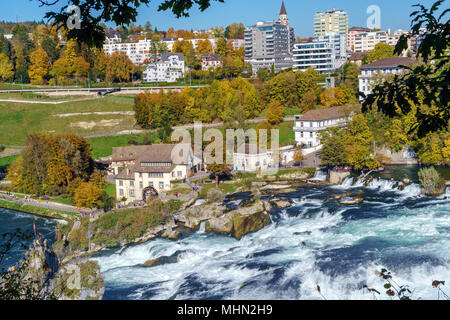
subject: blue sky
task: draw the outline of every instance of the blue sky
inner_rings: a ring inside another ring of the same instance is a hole
[[[189,18],[175,18],[171,12],[157,12],[157,7],[161,0],[153,0],[149,6],[140,8],[137,23],[142,25],[148,20],[160,30],[166,30],[170,27],[177,29],[194,29],[199,28],[204,29],[213,26],[225,26],[234,22],[242,22],[246,25],[252,25],[261,20],[269,21],[277,19],[281,5],[281,0],[225,0],[225,3],[213,3],[212,7],[201,13],[197,8],[193,9]],[[428,7],[436,0],[298,0],[285,0],[286,7],[290,23],[294,27],[296,35],[304,37],[312,35],[313,31],[313,13],[334,8],[346,10],[349,14],[349,26],[366,26],[367,15],[366,10],[368,6],[375,4],[381,8],[381,25],[383,29],[408,29],[410,25],[409,15],[413,10],[412,5],[419,2]],[[39,20],[44,16],[47,8],[40,8],[37,0],[14,0],[10,1],[2,0],[0,4],[0,20],[14,21]],[[448,1],[444,3],[448,8]],[[62,4],[67,1],[60,0]]]

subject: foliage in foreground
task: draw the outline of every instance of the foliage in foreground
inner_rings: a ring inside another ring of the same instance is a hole
[[[421,168],[418,173],[420,182],[422,187],[427,195],[436,195],[442,193],[445,188],[445,181],[440,175],[434,167],[427,168]]]

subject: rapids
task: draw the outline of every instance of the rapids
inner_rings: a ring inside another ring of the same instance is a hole
[[[374,295],[363,289],[364,284],[377,289],[383,294],[376,299],[388,298],[382,291],[384,283],[374,272],[384,267],[392,271],[395,281],[415,289],[413,299],[437,299],[436,289],[431,286],[433,280],[450,281],[450,191],[448,187],[445,195],[433,198],[421,195],[418,184],[412,184],[400,191],[398,181],[374,179],[366,188],[362,182],[349,178],[338,187],[321,186],[299,187],[295,193],[277,194],[277,198],[288,199],[293,203],[291,208],[271,211],[272,224],[258,232],[244,236],[240,242],[229,236],[206,233],[202,229],[176,241],[159,239],[124,249],[106,252],[93,258],[98,261],[105,279],[105,299],[322,299],[315,288],[320,285],[322,293],[327,299],[374,299]],[[366,198],[362,204],[346,206],[340,205],[331,195],[351,192]],[[149,268],[141,266],[146,260],[162,257],[175,257],[170,263]]]

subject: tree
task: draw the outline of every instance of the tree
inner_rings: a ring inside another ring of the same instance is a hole
[[[6,54],[2,53],[0,53],[0,79],[2,79],[4,81],[10,80],[13,77],[14,73],[13,68],[13,64],[7,56]]]
[[[304,93],[301,101],[300,106],[304,112],[308,111],[314,108],[317,104],[318,97],[317,96],[316,92],[313,90],[308,90],[308,91]]]
[[[446,15],[450,12],[447,8],[439,16],[437,12],[444,1],[440,0],[434,3],[429,10],[420,4],[415,5],[418,9],[411,14],[412,19],[412,32],[408,35],[403,35],[398,42],[394,51],[397,55],[407,49],[408,40],[412,37],[421,37],[421,42],[418,49],[417,56],[422,58],[425,63],[410,67],[404,67],[406,73],[395,75],[393,79],[375,87],[363,102],[363,111],[367,112],[373,106],[390,117],[405,115],[411,112],[413,105],[422,105],[415,111],[417,122],[409,129],[412,131],[417,129],[417,133],[420,138],[425,137],[428,133],[446,129],[450,120],[450,95],[448,82],[450,57],[447,52],[450,45],[450,20],[446,19]],[[425,25],[425,32],[421,31]]]
[[[303,151],[301,146],[299,146],[295,148],[294,158],[294,162],[296,163],[300,163],[304,160]]]
[[[226,40],[223,38],[219,38],[217,42],[215,52],[220,56],[225,56],[227,55],[229,51]]]
[[[284,116],[284,112],[285,108],[284,107],[280,102],[275,100],[268,105],[266,116],[267,121],[272,125],[280,123],[283,120]]]
[[[199,40],[197,46],[197,52],[198,52],[200,57],[201,57],[205,54],[209,54],[213,52],[213,48],[211,42],[207,39],[203,39],[205,40]]]
[[[42,47],[38,47],[35,51],[32,52],[30,59],[31,64],[28,72],[31,82],[35,84],[44,84],[44,78],[48,73],[50,69],[50,61],[48,56],[46,52]]]
[[[68,10],[72,5],[76,5],[80,10],[80,28],[74,28],[67,31],[67,39],[75,39],[80,43],[85,43],[91,46],[101,47],[105,39],[105,29],[102,24],[111,22],[118,26],[129,25],[133,22],[136,22],[139,7],[143,4],[148,5],[151,0],[73,0],[67,1],[67,5],[61,5],[59,0],[37,0],[41,5],[51,7],[56,6],[58,11],[48,11],[44,17],[50,21],[53,21],[60,28],[65,28],[68,21],[72,21],[72,11]],[[185,17],[189,16],[189,12],[194,4],[198,5],[200,10],[204,11],[210,6],[212,1],[224,2],[224,0],[165,0],[158,6],[158,11],[162,11],[171,10],[178,18],[182,16]]]
[[[394,56],[394,50],[389,44],[383,43],[379,43],[375,45],[374,49],[367,54],[363,59],[363,63],[366,64],[380,60],[386,58],[390,58]]]
[[[92,182],[83,182],[75,191],[74,199],[75,201],[75,205],[80,208],[98,208],[102,206],[101,199],[102,195],[104,191],[96,184]]]
[[[327,130],[319,133],[319,137],[320,141],[323,146],[319,153],[321,161],[324,165],[333,166],[342,166],[348,164],[348,158],[346,150],[344,141],[345,135],[344,131],[337,128],[331,128]]]
[[[18,44],[14,46],[15,73],[14,78],[17,83],[29,83],[28,69],[29,63],[27,59],[24,46]]]
[[[41,46],[45,51],[47,54],[50,60],[50,63],[53,64],[57,59],[59,55],[58,49],[57,48],[57,44],[54,40],[49,37],[47,37],[42,41]]]
[[[132,74],[136,72],[136,68],[134,64],[124,52],[120,52],[120,53],[112,55],[109,59],[105,74],[106,81],[129,81]]]
[[[243,23],[233,23],[225,28],[225,37],[228,39],[243,39],[244,37],[244,35],[245,27]]]

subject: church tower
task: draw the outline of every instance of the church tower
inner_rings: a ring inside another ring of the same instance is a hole
[[[285,6],[284,2],[283,0],[280,12],[279,21],[282,24],[288,26],[289,24],[289,23]]]

